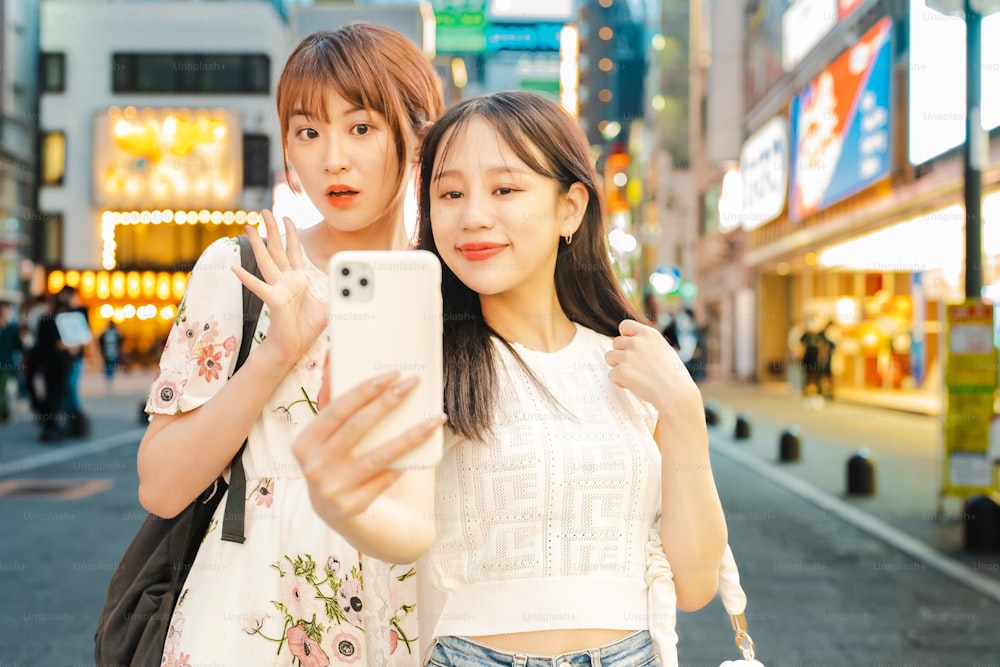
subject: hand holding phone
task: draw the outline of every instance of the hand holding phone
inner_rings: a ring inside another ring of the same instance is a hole
[[[420,250],[399,251],[342,251],[332,255],[329,266],[330,286],[330,314],[329,393],[335,396],[377,375],[396,370],[403,377],[416,376],[420,381],[395,409],[372,426],[355,448],[354,454],[363,454],[443,411],[441,266],[435,254]],[[391,467],[398,470],[433,467],[440,462],[443,449],[443,427],[437,426],[422,445],[400,458]]]

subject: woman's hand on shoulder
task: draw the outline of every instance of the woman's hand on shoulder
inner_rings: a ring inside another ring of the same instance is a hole
[[[362,438],[376,424],[401,403],[417,384],[415,376],[400,380],[398,372],[390,372],[370,379],[331,399],[325,389],[327,382],[325,376],[318,403],[319,411],[293,443],[292,450],[300,465],[307,483],[313,508],[332,528],[365,512],[374,500],[404,474],[389,467],[397,460],[426,441],[433,431],[444,423],[444,416],[429,418],[367,452],[355,455],[353,451]]]
[[[287,237],[283,243],[275,219],[270,211],[264,210],[262,214],[268,238],[266,246],[256,230],[248,226],[247,231],[263,280],[254,276],[238,265],[233,269],[241,281],[266,304],[271,318],[266,340],[261,346],[261,352],[272,355],[276,363],[290,366],[298,361],[325,328],[327,321],[327,306],[310,292],[305,260],[295,225],[286,216],[283,220]]]
[[[609,378],[617,385],[629,390],[637,397],[651,404],[662,414],[679,408],[683,410],[695,409],[701,415],[701,408],[695,405],[701,401],[700,391],[677,353],[658,330],[631,319],[620,322],[619,335],[612,339],[612,349],[606,353],[605,360],[610,365]]]

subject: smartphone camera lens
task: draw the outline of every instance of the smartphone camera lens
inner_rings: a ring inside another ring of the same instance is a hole
[[[345,267],[341,269],[341,274],[344,276],[349,276],[350,274],[350,269],[346,267]]]
[[[341,290],[341,293],[343,297],[349,297],[350,295],[350,290],[346,288],[345,288]]]
[[[360,285],[363,287],[367,286],[368,284],[368,279],[366,278],[361,278],[359,281]]]

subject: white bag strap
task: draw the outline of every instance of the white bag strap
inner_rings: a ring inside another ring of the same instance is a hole
[[[672,570],[663,550],[658,521],[650,530],[646,548],[646,581],[648,588],[648,608],[649,620],[648,627],[657,653],[664,667],[677,667],[678,663],[676,623],[676,593]],[[747,597],[740,583],[740,576],[731,548],[727,543],[720,566],[719,579],[719,595],[730,618],[735,637],[735,643],[744,660],[753,661],[755,649],[753,641],[748,632],[745,614]]]
[[[738,649],[746,660],[754,660],[754,644],[747,630],[745,612],[747,601],[747,597],[740,583],[740,576],[732,550],[727,543],[720,567],[719,580],[719,593],[726,611],[730,618],[735,636],[735,642]]]

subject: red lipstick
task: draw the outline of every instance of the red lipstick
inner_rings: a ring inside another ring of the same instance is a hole
[[[339,184],[333,184],[328,187],[326,193],[326,199],[329,204],[336,208],[345,208],[351,205],[356,199],[359,193],[355,190],[348,186]]]
[[[488,259],[496,255],[502,251],[508,246],[501,244],[486,242],[477,242],[475,243],[468,243],[460,245],[458,249],[464,258],[473,261],[480,261]]]

